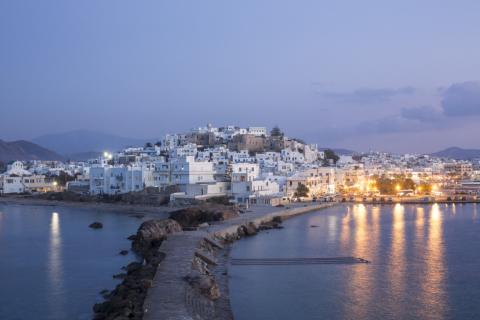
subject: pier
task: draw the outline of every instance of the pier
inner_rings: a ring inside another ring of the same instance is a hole
[[[269,258],[231,259],[231,265],[240,266],[272,266],[295,265],[310,265],[339,264],[349,264],[370,263],[369,261],[362,258],[352,257],[321,257],[317,258]]]
[[[221,292],[222,298],[216,304],[202,296],[194,295],[185,279],[192,267],[192,261],[197,254],[200,241],[215,242],[214,247],[220,246],[214,239],[227,237],[237,233],[238,227],[252,223],[258,226],[279,216],[284,220],[298,215],[336,205],[336,202],[325,203],[298,204],[283,208],[275,207],[255,207],[251,210],[233,219],[224,221],[195,231],[186,231],[169,236],[158,250],[166,254],[165,258],[159,266],[144,304],[144,320],[217,320],[229,320],[233,319],[230,308],[227,289]],[[217,266],[216,274],[217,280],[228,282],[228,278],[220,279],[221,273],[226,273],[228,258],[221,255],[216,259],[225,260]]]

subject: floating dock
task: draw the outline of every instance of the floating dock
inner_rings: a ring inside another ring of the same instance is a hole
[[[291,265],[305,265],[336,264],[349,264],[370,263],[369,261],[362,258],[352,257],[319,257],[317,258],[263,258],[241,259],[231,259],[231,265],[240,266],[245,266],[254,265],[260,266]]]

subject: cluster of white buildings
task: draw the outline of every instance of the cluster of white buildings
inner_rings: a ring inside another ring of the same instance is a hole
[[[13,193],[45,192],[55,190],[56,183],[48,180],[45,175],[26,170],[23,163],[18,160],[7,166],[7,171],[0,175],[0,193],[6,194]]]
[[[186,133],[168,134],[155,144],[129,148],[113,153],[106,152],[102,157],[84,162],[69,163],[38,161],[29,163],[27,169],[21,161],[10,164],[6,172],[0,175],[0,193],[42,192],[58,189],[53,178],[62,172],[76,178],[65,186],[69,190],[97,195],[113,195],[141,191],[149,187],[172,191],[171,199],[203,199],[216,196],[228,196],[240,203],[254,203],[271,204],[294,198],[299,185],[307,186],[309,198],[321,197],[354,190],[360,192],[368,191],[370,179],[374,176],[387,176],[404,175],[416,182],[428,181],[445,183],[448,177],[457,181],[480,178],[480,171],[473,162],[439,159],[424,155],[394,155],[386,153],[371,152],[354,156],[341,156],[336,165],[330,164],[315,144],[307,144],[298,139],[291,139],[282,134],[270,135],[266,127],[254,127],[242,128],[234,126],[217,127],[209,126],[196,128]]]
[[[293,196],[292,188],[287,188],[289,179],[298,181],[298,174],[304,171],[309,172],[315,168],[319,172],[327,169],[322,167],[323,152],[318,151],[316,145],[307,145],[290,139],[284,136],[274,138],[277,148],[272,148],[269,134],[266,127],[257,127],[241,128],[233,126],[218,128],[210,126],[193,129],[190,133],[168,134],[160,141],[152,145],[148,144],[141,148],[129,148],[113,154],[106,154],[96,161],[91,161],[89,169],[89,192],[96,195],[105,194],[111,195],[139,191],[149,187],[156,187],[163,191],[174,186],[176,191],[171,196],[172,200],[187,199],[203,199],[216,196],[228,196],[241,203],[272,203],[272,199],[281,199]],[[335,193],[333,173],[330,179],[317,179],[311,189],[311,194],[317,196]]]

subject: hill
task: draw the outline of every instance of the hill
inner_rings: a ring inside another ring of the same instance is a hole
[[[38,144],[55,151],[60,154],[67,155],[86,153],[109,151],[116,151],[129,146],[141,146],[145,144],[146,140],[142,139],[129,138],[98,132],[83,130],[78,130],[69,132],[45,135],[34,139],[32,141]]]
[[[15,141],[11,142],[6,142],[0,139],[0,161],[6,163],[15,160],[64,160],[64,157],[50,150],[28,141],[22,140]]]
[[[480,149],[465,149],[457,147],[451,147],[431,154],[431,156],[437,157],[454,159],[459,160],[470,160],[476,158],[480,158]]]

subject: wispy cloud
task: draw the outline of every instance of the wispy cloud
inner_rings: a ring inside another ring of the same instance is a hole
[[[344,102],[363,103],[368,103],[385,102],[396,96],[405,95],[411,95],[415,93],[416,89],[410,86],[398,88],[362,88],[355,90],[351,92],[320,92],[324,98],[336,100]]]

